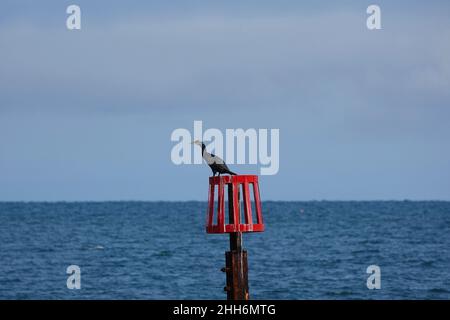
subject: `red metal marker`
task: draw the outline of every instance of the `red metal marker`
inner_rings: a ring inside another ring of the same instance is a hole
[[[209,178],[209,187],[208,206],[206,224],[206,232],[219,234],[224,233],[230,233],[230,251],[226,251],[226,267],[221,270],[227,274],[227,286],[224,288],[227,293],[228,300],[249,300],[248,278],[247,251],[242,250],[242,233],[247,232],[260,232],[264,231],[264,226],[261,207],[258,180],[258,176],[254,175],[236,175],[234,176],[218,176]],[[256,221],[253,221],[252,202],[250,194],[250,187],[252,187],[254,198],[253,200],[256,213]],[[225,188],[227,188],[228,202],[228,222],[226,221],[225,212]],[[240,201],[241,188],[243,193],[242,206]],[[241,222],[241,208],[243,208],[242,215],[244,219]]]

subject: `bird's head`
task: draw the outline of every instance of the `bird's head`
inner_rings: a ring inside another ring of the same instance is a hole
[[[198,140],[193,141],[191,144],[196,144],[194,145],[202,146],[202,142]]]

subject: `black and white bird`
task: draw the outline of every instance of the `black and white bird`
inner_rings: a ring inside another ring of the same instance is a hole
[[[211,154],[206,151],[206,147],[204,143],[199,141],[200,140],[196,140],[192,143],[201,147],[202,149],[202,156],[211,169],[213,173],[213,177],[214,176],[218,173],[218,175],[225,174],[236,175],[236,173],[232,172],[221,158],[213,154]]]

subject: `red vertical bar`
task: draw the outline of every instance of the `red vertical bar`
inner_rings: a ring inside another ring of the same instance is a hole
[[[218,222],[219,230],[223,230],[222,232],[224,231],[225,227],[224,222],[224,186],[223,181],[220,177],[219,183],[218,200]]]
[[[234,220],[233,222],[236,227],[235,229],[237,230],[237,227],[240,223],[240,214],[239,195],[239,188],[240,184],[234,181],[232,182],[233,188],[233,214],[234,212],[233,219]]]
[[[214,206],[215,186],[210,179],[210,185],[208,199],[209,204],[208,206],[207,223],[207,227],[211,227],[213,224]]]
[[[244,185],[244,205],[245,219],[245,223],[250,225],[253,223],[252,220],[252,212],[250,198],[249,186],[248,182],[244,182],[243,187]]]
[[[255,202],[255,206],[257,214],[257,223],[262,225],[263,221],[261,209],[260,197],[259,190],[258,180],[257,180],[253,183]]]

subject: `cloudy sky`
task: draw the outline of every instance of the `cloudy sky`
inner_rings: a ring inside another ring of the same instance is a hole
[[[378,1],[382,14],[382,30],[369,31],[366,26],[368,1],[323,1],[319,2],[283,1],[57,1],[2,0],[0,4],[0,200],[206,200],[209,169],[204,165],[174,165],[169,157],[175,143],[170,140],[171,132],[179,127],[192,130],[194,120],[202,120],[205,128],[280,128],[280,169],[277,175],[260,177],[263,200],[303,200],[450,199],[450,1]],[[66,6],[76,3],[82,9],[82,30],[66,30]],[[231,166],[238,173],[259,173],[259,165]]]

